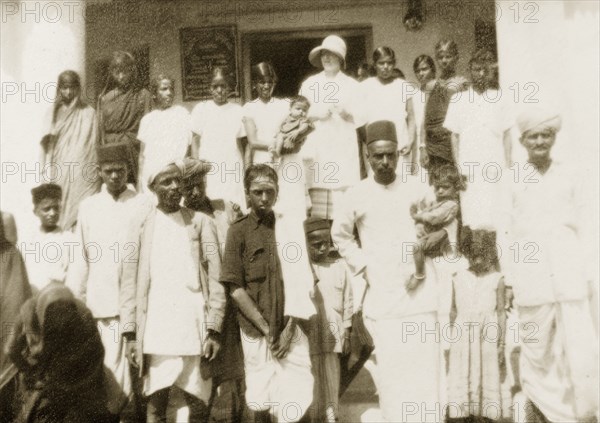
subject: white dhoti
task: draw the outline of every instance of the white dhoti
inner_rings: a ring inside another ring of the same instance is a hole
[[[589,301],[581,300],[518,308],[520,325],[519,335],[521,342],[520,369],[521,386],[527,398],[533,402],[550,422],[565,422],[584,421],[585,418],[598,413],[598,340],[590,316]]]
[[[373,338],[377,356],[377,376],[375,380],[383,418],[388,422],[443,422],[443,407],[440,401],[440,338],[436,312],[429,312],[398,318],[373,320],[365,317],[365,323]]]
[[[115,379],[110,381],[109,385],[111,393],[110,398],[114,398],[109,405],[110,412],[120,412],[126,401],[132,391],[131,379],[128,361],[125,355],[125,342],[120,331],[120,320],[117,318],[104,318],[96,320],[102,343],[105,349],[104,364]],[[115,392],[118,388],[121,392]]]
[[[172,386],[176,386],[208,404],[210,399],[212,386],[212,379],[204,380],[200,374],[200,355],[192,356],[176,356],[156,355],[152,354],[147,356],[149,360],[148,373],[144,380],[144,394],[148,396],[162,389],[167,388]]]
[[[246,400],[248,408],[253,411],[261,411],[270,410],[271,414],[277,417],[277,422],[298,422],[307,411],[312,402],[314,381],[311,368],[308,339],[298,326],[286,358],[278,359],[273,357],[264,337],[258,338],[250,337],[242,331],[241,333],[246,379]]]

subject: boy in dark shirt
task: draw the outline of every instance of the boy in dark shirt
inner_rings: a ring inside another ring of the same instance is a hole
[[[233,223],[228,232],[220,281],[228,286],[231,297],[239,308],[238,320],[240,325],[246,375],[246,402],[254,413],[254,422],[297,421],[305,414],[312,400],[313,379],[311,371],[308,340],[299,327],[296,318],[284,316],[285,297],[280,263],[276,246],[275,233],[276,219],[272,209],[278,194],[278,179],[274,170],[265,164],[249,166],[244,179],[244,185],[251,212]]]

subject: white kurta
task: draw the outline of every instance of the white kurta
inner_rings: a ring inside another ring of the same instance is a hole
[[[207,175],[207,197],[214,199],[225,199],[233,202],[243,207],[245,203],[243,184],[243,174],[244,174],[242,153],[238,147],[237,139],[246,136],[242,121],[243,112],[241,106],[231,103],[219,106],[213,101],[205,101],[197,104],[194,108],[191,115],[191,123],[192,131],[200,136],[199,158],[211,162],[212,168]]]
[[[204,300],[200,286],[199,276],[189,247],[189,234],[180,211],[167,215],[161,212],[156,212],[151,256],[150,275],[150,286],[148,294],[148,307],[143,346],[144,353],[150,354],[178,356],[183,355],[192,356],[201,354],[204,325]]]
[[[412,254],[416,242],[414,223],[409,213],[410,205],[425,196],[430,188],[415,177],[407,176],[398,176],[392,184],[385,186],[378,183],[371,177],[360,182],[346,192],[338,212],[334,216],[332,235],[340,250],[341,255],[345,258],[353,272],[357,273],[364,269],[369,286],[365,299],[363,308],[364,314],[374,319],[403,317],[409,315],[437,310],[436,277],[430,260],[426,261],[428,279],[414,292],[408,293],[403,285],[415,270]],[[360,249],[354,239],[353,229],[356,224],[361,242]]]
[[[362,125],[360,115],[360,90],[359,83],[352,78],[340,72],[331,80],[327,79],[323,71],[306,79],[301,85],[300,94],[308,98],[311,104],[308,117],[319,117],[314,123],[316,128],[308,137],[302,151],[309,159],[309,173],[307,177],[307,183],[309,187],[338,190],[347,188],[360,180],[360,171],[356,128]],[[345,121],[334,108],[343,109],[354,117],[354,122]],[[328,117],[328,110],[332,110],[332,115]]]
[[[119,291],[121,280],[121,269],[123,260],[131,259],[139,247],[138,242],[142,224],[152,207],[151,199],[128,188],[115,201],[103,185],[100,192],[85,199],[80,205],[75,235],[77,244],[73,262],[68,271],[67,284],[79,298],[83,298],[95,318],[110,318],[119,316]]]
[[[191,142],[190,114],[184,107],[176,105],[164,110],[155,110],[144,116],[141,120],[137,138],[142,142],[143,147],[139,160],[139,187],[142,192],[148,191],[147,184],[149,176],[166,165],[179,159],[183,159]]]
[[[581,185],[583,178],[573,167],[554,161],[543,176],[530,165],[521,167],[513,175],[517,180],[512,185],[508,201],[504,209],[506,237],[500,240],[504,251],[502,265],[506,272],[506,282],[513,287],[515,305],[519,314],[519,335],[521,339],[520,376],[522,389],[550,421],[581,421],[586,414],[598,411],[598,366],[597,334],[594,329],[589,306],[588,266],[594,265],[585,261],[586,243],[582,218],[589,203],[582,194]]]
[[[502,186],[499,182],[506,167],[506,162],[503,144],[503,133],[512,126],[514,121],[511,117],[507,101],[503,99],[501,93],[495,90],[487,90],[482,95],[471,89],[455,94],[451,99],[444,125],[451,132],[459,134],[458,157],[456,161],[462,174],[467,177],[467,189],[461,192],[461,208],[463,225],[476,229],[497,230],[497,223],[494,217],[497,213],[499,205],[497,200],[501,195]]]
[[[29,282],[32,288],[37,291],[41,290],[52,281],[65,282],[67,269],[72,259],[71,253],[74,253],[75,238],[71,232],[64,232],[58,227],[54,230],[50,232],[45,232],[38,226],[31,235],[27,237],[25,241],[19,243],[19,249],[26,265]]]
[[[399,150],[410,145],[409,141],[407,125],[407,101],[411,98],[415,91],[414,86],[408,82],[402,79],[396,79],[392,82],[388,84],[382,84],[377,77],[372,77],[365,80],[360,83],[361,93],[362,99],[361,104],[366,124],[381,120],[387,120],[395,123]]]
[[[504,208],[504,214],[507,218],[506,238],[502,246],[502,265],[507,277],[507,285],[512,285],[515,297],[514,303],[521,306],[533,306],[560,301],[580,300],[588,297],[588,290],[586,266],[590,266],[584,260],[582,232],[585,230],[580,217],[588,206],[581,190],[582,177],[573,167],[554,161],[543,176],[530,165],[519,166],[518,181],[512,183],[508,203]],[[516,170],[512,175],[518,177]]]
[[[443,411],[440,404],[440,341],[437,323],[438,296],[435,271],[430,258],[426,260],[426,279],[414,292],[406,292],[405,283],[415,269],[412,254],[416,241],[414,225],[409,213],[410,204],[425,195],[429,187],[414,177],[398,177],[392,184],[385,186],[377,183],[372,177],[364,180],[346,192],[343,203],[334,217],[332,235],[341,253],[355,273],[364,270],[368,284],[363,307],[365,322],[373,337],[377,362],[376,384],[378,389],[382,414],[386,421],[437,422],[442,420]],[[355,224],[361,241],[361,247],[356,243],[353,232]]]
[[[272,98],[267,104],[258,98],[243,105],[243,117],[252,119],[256,126],[258,143],[263,147],[271,147],[278,132],[281,124],[289,113],[289,101],[284,99]],[[260,151],[256,150],[253,155],[253,163],[268,163],[272,162],[271,152],[265,151]]]

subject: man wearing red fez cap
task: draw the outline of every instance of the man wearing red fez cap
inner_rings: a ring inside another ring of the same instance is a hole
[[[387,421],[408,421],[412,422],[441,421],[441,413],[431,412],[440,409],[440,338],[436,336],[438,299],[436,275],[430,258],[425,259],[426,277],[416,288],[407,283],[415,269],[413,256],[416,240],[414,224],[409,212],[412,203],[424,197],[431,188],[413,176],[396,174],[399,155],[395,129],[392,122],[378,121],[366,126],[368,157],[374,175],[361,181],[346,192],[339,208],[334,214],[332,233],[333,239],[354,274],[363,274],[368,284],[362,307],[365,324],[372,336],[377,356],[377,373],[375,379],[383,418]],[[355,227],[358,233],[359,245],[355,236]]]
[[[101,146],[98,150],[98,173],[103,182],[99,192],[87,198],[80,203],[75,231],[76,245],[73,262],[69,266],[66,283],[76,296],[86,303],[96,320],[105,350],[105,365],[111,371],[122,390],[123,398],[128,397],[131,391],[131,382],[129,366],[125,353],[133,347],[135,340],[135,286],[136,264],[131,258],[139,247],[138,243],[142,222],[151,210],[152,205],[149,197],[137,193],[127,185],[128,175],[127,147],[123,142]],[[111,404],[111,412],[120,413],[125,403]]]

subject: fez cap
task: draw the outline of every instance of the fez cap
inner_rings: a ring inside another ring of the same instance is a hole
[[[329,220],[316,217],[310,217],[304,221],[304,229],[306,234],[319,230],[330,230],[330,225]]]
[[[383,121],[378,121],[368,124],[366,128],[366,143],[367,145],[373,142],[381,140],[391,141],[396,143],[398,142],[397,137],[396,129],[394,123],[390,121],[382,120]]]
[[[98,148],[98,163],[101,164],[111,162],[128,162],[129,146],[127,143],[118,142],[120,143],[115,143],[103,145]]]

